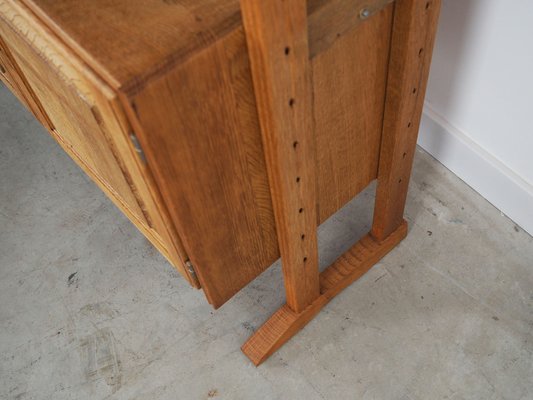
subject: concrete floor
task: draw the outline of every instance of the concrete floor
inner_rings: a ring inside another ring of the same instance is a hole
[[[119,211],[77,167],[3,86],[0,92],[0,398],[4,399],[308,399],[533,399],[533,239],[428,155],[418,150],[406,213],[411,229],[407,239],[372,270],[331,302],[305,329],[260,367],[256,369],[239,350],[241,344],[283,302],[280,269],[278,263],[216,312],[211,309],[200,291],[192,290]],[[325,266],[370,228],[373,192],[371,187],[320,228],[321,263]]]

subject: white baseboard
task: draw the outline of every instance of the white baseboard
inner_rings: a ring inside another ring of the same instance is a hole
[[[493,155],[489,153],[462,131],[453,126],[440,115],[432,109],[431,105],[426,103],[419,134],[418,144],[440,162],[531,235],[533,235],[533,186],[520,177],[517,173],[511,170]]]

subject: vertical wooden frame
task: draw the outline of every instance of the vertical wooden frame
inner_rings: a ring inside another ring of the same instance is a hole
[[[316,223],[316,189],[314,136],[312,130],[312,107],[307,26],[307,9],[306,0],[273,0],[269,1],[253,0],[240,0],[254,84],[277,230],[288,306],[296,312],[300,312],[319,296],[319,280]]]
[[[420,122],[440,7],[440,0],[397,0],[395,5],[387,86],[377,190],[372,233],[377,240],[383,240],[393,232],[402,222]]]
[[[299,221],[292,212],[297,204],[304,204],[311,212],[316,204],[313,182],[308,182],[310,186],[294,186],[290,178],[293,172],[306,179],[314,178],[313,141],[309,127],[311,115],[305,6],[305,1],[282,1],[241,0],[245,27],[267,161],[287,293],[287,304],[282,307],[243,345],[242,351],[258,366],[301,329],[335,296],[360,277],[400,242],[407,235],[407,224],[403,218],[404,209],[428,74],[441,0],[396,0],[393,24],[385,106],[375,211],[372,231],[318,275],[315,220],[309,220],[310,213]],[[312,234],[313,241],[303,245],[296,240],[298,229],[305,229]],[[304,253],[313,255],[309,269],[298,261]],[[307,146],[300,146],[301,153],[289,151],[292,142],[295,151],[304,139]],[[291,101],[301,97],[307,103],[301,104]],[[316,277],[320,288],[317,296]]]

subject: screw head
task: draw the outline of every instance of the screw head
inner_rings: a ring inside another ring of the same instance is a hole
[[[367,8],[362,8],[359,14],[360,19],[364,19],[368,18],[371,14],[370,10]]]

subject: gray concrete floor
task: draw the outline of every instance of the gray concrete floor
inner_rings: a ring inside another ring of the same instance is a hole
[[[533,399],[533,239],[428,155],[418,150],[406,214],[411,227],[408,238],[373,269],[332,301],[305,329],[260,367],[255,369],[238,348],[284,300],[279,264],[275,265],[220,309],[213,312],[200,291],[191,289],[135,228],[78,168],[3,86],[0,92],[0,397],[7,399],[352,399]],[[319,229],[321,264],[326,266],[370,228],[373,192],[372,186]]]

